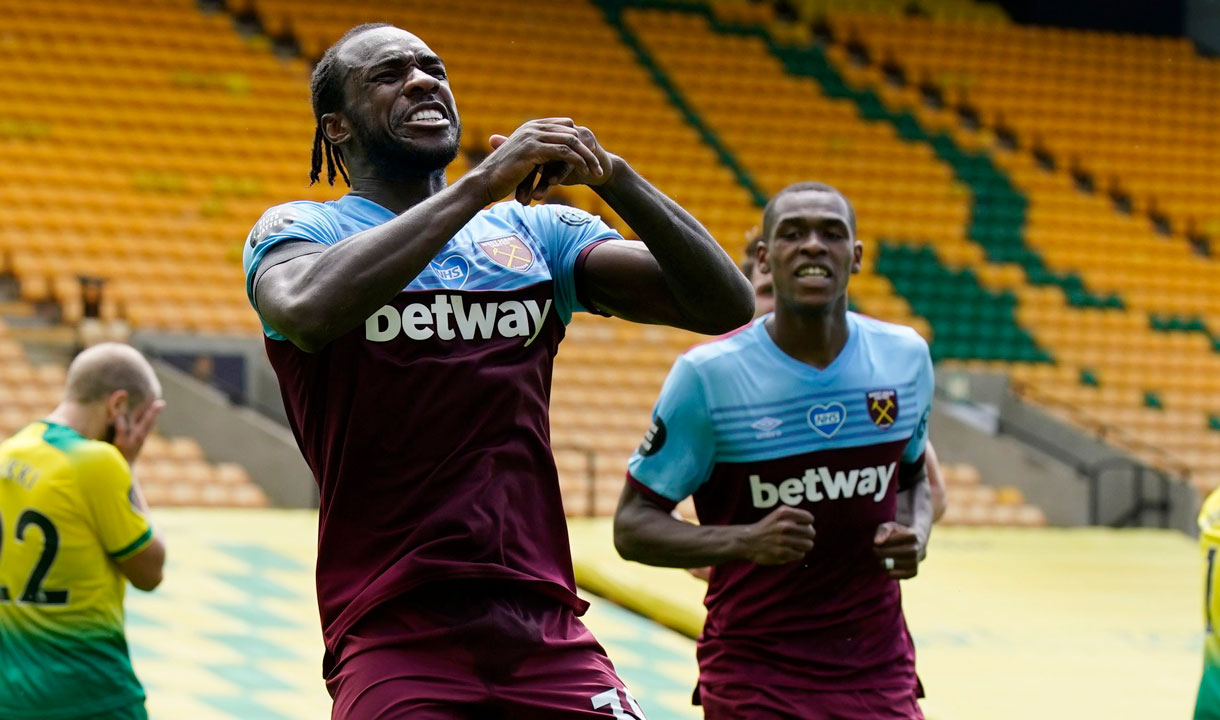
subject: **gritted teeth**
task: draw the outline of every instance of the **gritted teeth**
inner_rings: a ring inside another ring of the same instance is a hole
[[[441,112],[435,109],[428,108],[415,111],[408,118],[408,122],[432,120],[443,120],[444,116]]]
[[[797,269],[796,274],[797,277],[828,277],[829,273],[825,268],[818,266],[803,266]]]

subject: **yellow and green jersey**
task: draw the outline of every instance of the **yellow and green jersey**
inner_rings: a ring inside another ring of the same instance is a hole
[[[124,631],[124,577],[115,564],[143,550],[153,540],[149,520],[133,505],[130,467],[112,444],[86,439],[68,426],[37,421],[0,444],[0,717],[12,720],[55,720],[93,716],[142,702],[145,695],[131,667]]]
[[[1203,554],[1205,578],[1205,617],[1204,662],[1203,673],[1196,701],[1194,720],[1220,720],[1220,567],[1220,518],[1220,488],[1210,494],[1204,502],[1198,518],[1201,548]]]

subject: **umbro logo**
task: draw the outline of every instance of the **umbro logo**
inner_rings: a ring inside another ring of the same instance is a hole
[[[777,428],[784,422],[780,419],[768,416],[765,416],[750,425],[750,427],[757,431],[756,439],[768,439],[778,437],[783,433]]]

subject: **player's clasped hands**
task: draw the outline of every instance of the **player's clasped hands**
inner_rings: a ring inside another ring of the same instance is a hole
[[[744,559],[759,565],[780,565],[800,560],[813,549],[815,533],[813,525],[814,517],[809,511],[784,505],[778,508],[756,523],[746,526]]]
[[[897,522],[887,522],[878,526],[874,538],[874,552],[883,568],[892,579],[899,580],[912,578],[916,576],[922,553],[918,536],[909,528]]]
[[[591,131],[568,118],[548,118],[527,121],[508,136],[494,134],[488,139],[493,151],[480,166],[487,172],[489,202],[494,202],[512,193],[518,202],[525,204],[543,199],[551,188],[557,185],[599,185],[609,179],[613,163],[613,157],[602,148]]]

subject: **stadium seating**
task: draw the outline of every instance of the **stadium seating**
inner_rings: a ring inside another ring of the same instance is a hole
[[[1053,291],[1019,287],[1002,267],[975,267],[992,287],[1011,288],[1018,297],[1020,321],[1058,362],[1058,366],[1012,366],[1012,376],[1032,398],[1062,410],[1075,421],[1096,427],[1157,464],[1176,471],[1185,469],[1202,491],[1220,484],[1220,440],[1212,420],[1220,406],[1215,378],[1220,359],[1210,331],[1219,321],[1214,260],[1194,253],[1183,230],[1207,231],[1216,207],[1215,184],[1198,174],[1207,165],[1208,140],[1190,128],[1207,124],[1215,93],[1201,89],[1220,81],[1220,64],[1197,57],[1186,41],[1018,27],[1004,22],[981,25],[903,17],[831,12],[827,17],[838,39],[858,43],[878,62],[861,69],[842,47],[828,54],[845,74],[878,90],[888,103],[911,111],[924,122],[943,127],[964,142],[984,145],[1018,190],[1030,198],[1024,238],[1054,271],[1077,273],[1086,287],[1119,299],[1122,308],[1080,308],[1057,300]],[[911,80],[930,79],[946,98],[974,105],[991,130],[972,131],[945,117],[954,111],[928,108],[914,82],[900,89],[886,79],[881,63],[897,64]],[[1131,195],[1134,213],[1120,212],[1105,192],[1081,193],[1074,171],[1091,173],[1100,191],[1114,186]],[[1171,219],[1176,235],[1159,236],[1145,214],[1152,205]],[[1007,127],[1016,133],[1017,150],[997,149],[995,127]],[[1053,171],[1038,163],[1035,148],[1058,159]],[[1162,169],[1174,178],[1171,182],[1157,180]]]
[[[280,201],[335,198],[343,188],[304,187],[313,122],[308,103],[306,62],[277,59],[264,36],[243,39],[227,14],[202,14],[191,0],[145,0],[106,7],[77,0],[30,3],[0,0],[0,10],[14,16],[0,59],[12,72],[1,81],[12,100],[0,113],[0,147],[16,161],[0,181],[0,201],[16,210],[0,221],[0,267],[18,277],[26,299],[58,301],[70,322],[82,314],[78,275],[108,278],[100,315],[125,320],[137,329],[256,334],[257,323],[244,297],[239,263],[240,241],[263,209]],[[486,148],[486,138],[532,117],[566,112],[596,130],[600,140],[696,214],[735,256],[759,218],[757,200],[795,179],[814,177],[841,185],[856,202],[866,240],[865,271],[853,281],[852,304],[871,315],[911,324],[930,337],[931,328],[876,270],[884,238],[913,248],[935,242],[941,257],[969,266],[983,257],[960,229],[969,221],[965,193],[928,149],[903,143],[892,130],[860,122],[847,105],[825,100],[808,80],[788,77],[774,60],[748,42],[739,48],[786,119],[814,113],[834,123],[835,133],[776,140],[748,125],[763,120],[771,131],[783,130],[769,110],[746,115],[717,95],[716,78],[698,58],[720,40],[708,31],[658,50],[646,31],[636,44],[631,28],[598,3],[549,1],[524,14],[507,5],[476,0],[405,5],[384,0],[336,4],[318,0],[256,0],[230,8],[256,10],[271,37],[290,30],[307,58],[315,58],[349,26],[377,18],[417,31],[446,59],[464,122],[464,152],[449,174],[457,178]],[[695,335],[579,317],[572,325],[556,370],[553,431],[560,466],[573,514],[610,512],[621,485],[625,460],[646,426],[651,404],[674,355],[699,340]],[[597,213],[629,232],[587,188],[564,188],[559,199]],[[92,86],[56,82],[83,54],[98,66]],[[1007,333],[1030,348],[1009,311]],[[140,27],[171,28],[149,40]],[[909,174],[892,178],[895,156]]]
[[[0,268],[18,276],[25,299],[62,301],[69,321],[80,309],[78,275],[108,278],[103,318],[122,317],[141,328],[250,334],[258,329],[241,286],[240,242],[267,202],[268,188],[290,187],[298,197],[333,196],[329,189],[304,190],[311,117],[298,89],[307,70],[303,63],[279,61],[263,48],[242,41],[224,15],[204,15],[190,1],[156,0],[102,4],[73,0],[34,3],[2,0],[6,40],[0,46],[5,102],[0,112],[0,149],[7,161],[0,182],[0,203],[6,208],[0,227]],[[88,82],[64,81],[87,69]]]
[[[194,440],[184,437],[167,438],[155,432],[147,439],[138,464],[140,484],[150,504],[156,506],[205,506],[264,507],[268,505],[267,497],[240,466],[230,463],[211,464],[205,460],[202,450]],[[0,410],[0,437],[6,437],[52,410],[58,403],[64,388],[65,370],[59,365],[35,365],[29,362],[21,345],[10,336],[5,326],[0,322],[0,395],[6,399]]]
[[[961,463],[948,463],[942,466],[948,504],[940,523],[947,525],[1008,525],[1030,527],[1046,525],[1046,517],[1041,509],[1026,503],[1022,494],[1017,488],[1009,487],[996,488],[982,483],[977,467]]]
[[[984,24],[990,36],[1050,33],[1067,45],[1089,45],[1093,34],[1026,31],[985,10],[968,23],[914,18],[874,3],[843,1],[794,3],[806,16],[796,24],[780,22],[768,4],[721,0],[707,4],[640,1],[625,13],[630,26],[745,166],[766,184],[771,167],[800,167],[841,187],[857,202],[869,266],[902,295],[911,310],[932,323],[934,355],[960,365],[1009,373],[1020,393],[1136,452],[1158,466],[1190,476],[1202,490],[1220,483],[1220,396],[1214,386],[1218,364],[1212,260],[1198,257],[1181,237],[1159,237],[1143,214],[1118,212],[1106,194],[1081,192],[1071,171],[1093,155],[1059,154],[1059,165],[1049,172],[1029,150],[1033,133],[1005,115],[1024,147],[1008,151],[993,130],[964,128],[953,105],[930,106],[919,86],[928,72],[904,61],[907,46],[926,50],[928,36],[960,49],[952,62],[968,63],[978,77],[997,66],[975,41]],[[767,116],[756,121],[771,131],[750,135],[754,117],[729,113],[708,79],[722,57],[742,58],[750,80],[768,96]],[[850,137],[861,137],[892,162],[836,162]],[[791,30],[815,19],[830,22],[833,39],[823,53]],[[1155,63],[1157,43],[1130,40],[1128,68]],[[1217,63],[1191,58],[1187,72],[1216,72]],[[1000,52],[1009,74],[1018,73],[1021,61]],[[943,88],[946,99],[956,98],[952,86]],[[867,205],[871,192],[886,200]],[[1105,135],[1109,127],[1092,130],[1093,138]],[[1037,95],[1037,83],[1030,83],[1026,95]],[[901,314],[874,312],[901,321]],[[857,304],[870,311],[866,295]],[[1102,144],[1086,150],[1104,154]],[[791,50],[784,42],[806,43]]]
[[[1220,232],[1220,189],[1215,168],[1220,152],[1215,144],[1212,118],[1220,108],[1220,63],[1198,56],[1187,38],[1164,38],[1019,26],[1007,23],[970,24],[857,13],[831,13],[831,23],[842,36],[860,39],[878,57],[889,58],[904,66],[912,78],[929,78],[943,88],[947,98],[973,105],[989,123],[1000,121],[1016,130],[1026,143],[1039,143],[1065,163],[1090,172],[1103,188],[1113,183],[1130,193],[1137,212],[1153,205],[1175,220],[1179,233],[1189,225]]]

